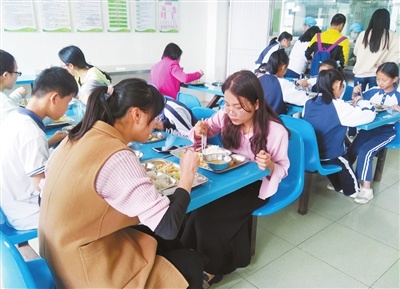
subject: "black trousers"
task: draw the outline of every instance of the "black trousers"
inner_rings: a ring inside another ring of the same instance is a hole
[[[133,226],[133,228],[149,235],[156,239],[158,243],[157,250],[156,254],[164,257],[176,267],[184,277],[188,281],[189,285],[188,289],[202,289],[203,281],[203,262],[201,256],[196,252],[192,250],[183,248],[182,243],[178,239],[174,240],[166,240],[154,234],[147,226],[141,225],[136,225],[138,226]]]
[[[267,203],[269,199],[263,200],[258,197],[261,181],[257,181],[247,186],[202,207],[190,213],[185,224],[181,239],[184,245],[188,248],[194,249],[202,255],[204,259],[204,268],[207,273],[218,275],[223,275],[231,273],[237,268],[247,266],[250,262],[250,235],[251,229],[249,220],[252,216],[253,211]]]

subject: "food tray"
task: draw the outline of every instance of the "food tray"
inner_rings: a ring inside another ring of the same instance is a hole
[[[142,164],[146,171],[148,176],[155,182],[156,188],[160,191],[165,195],[173,194],[180,178],[180,166],[177,164],[167,160],[159,158],[145,161]],[[200,185],[208,181],[208,178],[203,175],[199,173],[196,173],[192,186],[192,188]],[[157,180],[162,180],[158,182]]]
[[[250,161],[245,156],[238,154],[231,154],[229,155],[233,158],[227,169],[223,170],[215,171],[210,168],[204,160],[203,158],[203,154],[200,152],[198,152],[200,159],[200,167],[207,170],[217,173],[222,173],[231,170],[240,166]],[[179,149],[171,151],[171,154],[179,158],[180,158],[185,149]]]
[[[194,80],[196,81],[193,81],[189,83],[187,83],[188,85],[199,86],[203,86],[205,85],[205,81],[198,80]]]
[[[152,132],[149,136],[148,140],[143,143],[152,143],[160,141],[166,139],[166,135],[164,133],[160,132]]]
[[[390,107],[386,105],[375,104],[371,104],[374,106],[376,112],[380,112],[385,111]]]
[[[73,118],[66,116],[65,116],[61,117],[61,118],[57,120],[52,120],[54,121],[50,123],[46,126],[48,127],[52,127],[59,126],[67,124],[69,124],[75,121]]]

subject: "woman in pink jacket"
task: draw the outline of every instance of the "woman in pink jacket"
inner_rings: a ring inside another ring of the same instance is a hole
[[[161,93],[166,96],[176,99],[180,88],[180,83],[188,83],[201,78],[204,74],[202,70],[192,73],[185,73],[179,64],[182,53],[182,51],[179,46],[174,43],[169,43],[165,48],[161,60],[152,67],[150,73],[150,83],[156,86]]]
[[[223,147],[244,156],[257,163],[260,169],[269,169],[269,176],[244,187],[190,213],[181,238],[186,247],[194,249],[203,255],[205,259],[204,269],[207,273],[204,278],[210,285],[221,280],[223,275],[231,273],[237,268],[247,266],[250,262],[249,220],[254,210],[266,204],[271,196],[276,193],[280,181],[286,176],[289,165],[288,152],[288,132],[279,117],[265,101],[262,86],[256,75],[250,71],[239,71],[230,76],[223,84],[222,89],[224,93],[225,107],[208,119],[198,122],[189,133],[189,137],[196,143],[200,142],[201,135],[206,134],[209,138],[221,132]]]

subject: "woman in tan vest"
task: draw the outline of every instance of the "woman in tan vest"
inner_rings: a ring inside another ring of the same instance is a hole
[[[48,163],[42,197],[39,227],[40,254],[45,258],[54,276],[57,288],[202,288],[203,280],[203,269],[201,259],[197,253],[193,251],[170,246],[170,240],[174,239],[178,233],[190,200],[189,194],[194,177],[199,165],[199,158],[194,151],[188,150],[182,158],[180,163],[182,175],[175,193],[169,196],[163,196],[158,192],[134,153],[126,144],[132,141],[146,141],[164,107],[164,98],[155,87],[140,79],[126,79],[114,86],[104,86],[96,88],[89,97],[86,113],[83,119],[53,153]]]

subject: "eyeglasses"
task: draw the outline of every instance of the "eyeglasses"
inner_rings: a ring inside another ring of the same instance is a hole
[[[19,76],[23,75],[22,74],[22,72],[17,71],[13,71],[10,73],[14,73],[18,75]]]
[[[240,115],[245,111],[244,109],[240,107],[241,108],[232,107],[225,104],[222,107],[227,115],[228,114],[230,113],[230,112],[234,114],[235,115]]]

